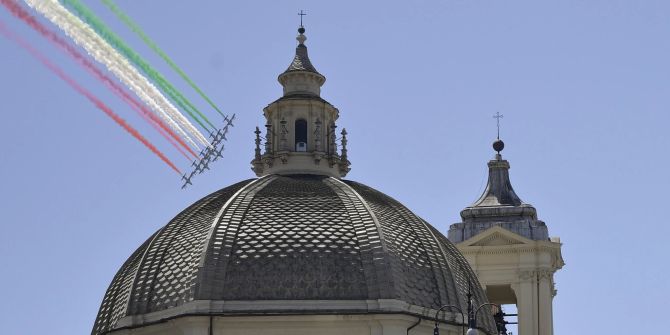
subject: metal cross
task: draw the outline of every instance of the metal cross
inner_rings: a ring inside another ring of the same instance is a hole
[[[302,28],[303,24],[303,16],[308,15],[302,10],[299,11],[301,12],[297,14],[300,16],[300,25]]]
[[[500,131],[500,119],[504,117],[504,115],[501,115],[499,112],[495,113],[497,114],[492,117],[497,119],[497,139],[499,139]]]

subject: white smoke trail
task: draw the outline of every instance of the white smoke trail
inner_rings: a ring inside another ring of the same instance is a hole
[[[122,82],[127,86],[159,116],[164,120],[177,132],[196,148],[200,148],[183,129],[185,129],[204,146],[209,146],[207,139],[177,110],[149,80],[138,72],[126,59],[82,21],[71,13],[56,0],[23,0],[30,6],[34,8],[61,29],[97,61],[103,64]]]

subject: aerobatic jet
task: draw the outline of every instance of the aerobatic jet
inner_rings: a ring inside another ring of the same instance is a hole
[[[184,185],[183,183],[182,189],[186,188],[188,185],[192,185],[191,179],[193,175],[193,174],[187,177],[185,173],[182,177],[182,180],[184,180]]]
[[[223,150],[223,146],[221,149],[217,151],[216,149],[214,152],[214,156],[212,160],[215,161],[219,158],[223,158],[222,152]]]

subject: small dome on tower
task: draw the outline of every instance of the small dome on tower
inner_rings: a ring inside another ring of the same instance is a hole
[[[293,60],[289,66],[284,73],[294,71],[307,71],[319,74],[319,73],[312,64],[308,56],[307,49],[306,45],[304,43],[307,38],[304,34],[305,28],[301,26],[298,30],[299,34],[296,38],[299,44],[296,48],[296,53]]]
[[[509,174],[510,165],[508,161],[503,159],[500,153],[505,146],[502,140],[498,139],[493,142],[493,147],[497,152],[494,159],[488,162],[489,173],[486,187],[482,194],[474,203],[462,210],[460,214],[463,222],[450,225],[449,236],[450,241],[458,243],[468,239],[494,226],[499,226],[533,240],[548,240],[548,231],[544,221],[538,220],[536,209],[531,205],[523,202],[512,187]]]
[[[307,48],[304,43],[307,38],[304,34],[305,28],[301,26],[298,30],[299,34],[296,38],[298,42],[293,60],[289,66],[283,73],[279,75],[278,79],[284,88],[284,95],[299,94],[311,94],[320,95],[320,88],[325,82],[326,78],[318,72],[309,59]]]

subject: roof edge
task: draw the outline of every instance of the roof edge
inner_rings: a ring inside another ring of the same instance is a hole
[[[116,331],[144,327],[183,317],[194,316],[249,316],[298,315],[389,314],[403,314],[421,317],[428,320],[434,320],[436,310],[407,303],[401,300],[393,299],[378,299],[376,300],[309,300],[307,305],[305,300],[270,300],[248,301],[197,300],[166,310],[139,315],[127,316],[118,321],[117,327],[103,334],[108,334]],[[439,314],[446,317],[438,319],[440,322],[459,326],[464,325],[459,321],[462,315],[445,311]],[[271,305],[274,309],[267,309]]]

